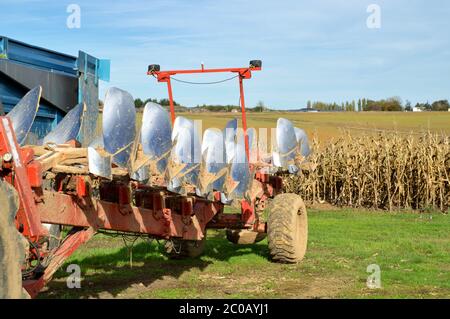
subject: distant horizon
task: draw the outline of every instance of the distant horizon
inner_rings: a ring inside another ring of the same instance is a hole
[[[56,2],[37,0],[2,0],[1,34],[34,45],[72,55],[81,50],[99,58],[111,59],[111,83],[100,83],[100,98],[103,99],[107,88],[113,86],[129,91],[135,98],[167,98],[166,86],[146,74],[148,64],[160,64],[162,69],[183,69],[198,68],[202,62],[208,67],[245,67],[253,59],[262,59],[262,72],[254,72],[252,79],[244,81],[246,102],[247,106],[255,106],[260,100],[271,108],[284,110],[306,106],[308,100],[340,103],[365,98],[376,100],[397,96],[414,104],[450,99],[450,3],[446,1],[431,2],[423,0],[414,1],[356,0],[335,1],[319,0],[314,2],[290,0],[283,3],[272,1],[203,0],[188,2],[179,0],[163,1],[130,0],[126,2],[91,1],[81,0],[75,4],[80,10],[79,28],[69,24],[73,9],[68,1]],[[213,86],[173,83],[174,99],[181,104],[190,107],[205,104],[237,104],[239,98],[238,81],[230,81]],[[228,78],[228,73],[212,76],[176,76],[182,80],[195,81],[214,81]]]
[[[235,107],[240,107],[240,104],[209,104],[203,103],[192,106],[183,105],[174,99],[174,101],[179,107],[190,108],[213,107],[224,107],[228,106]],[[265,108],[271,111],[289,111],[306,110],[308,109],[307,105],[303,106],[286,108],[285,109],[275,108],[271,106],[264,103]],[[420,102],[414,103],[416,104],[411,103],[411,107],[414,107],[418,105],[429,104],[431,105],[434,102],[445,101],[450,102],[450,99],[442,99],[444,100],[428,101]],[[316,101],[309,101],[313,103],[318,102],[329,104],[335,103],[339,105],[347,103],[355,102],[357,103],[359,99],[356,100],[346,101],[340,103],[336,102]],[[140,99],[144,103],[148,100],[156,98],[150,97],[144,99],[140,97],[134,97],[135,100]],[[412,102],[406,99],[401,99],[401,104],[403,108],[406,106],[407,101]],[[246,108],[254,108],[259,105],[247,105],[246,103]],[[399,98],[397,97],[389,97],[381,100],[386,100],[390,98]],[[330,110],[330,112],[340,111],[342,110],[338,110],[332,111]],[[257,103],[264,102],[265,101],[258,101]],[[161,99],[167,99],[165,96]],[[103,99],[100,98],[100,99],[103,104]],[[311,107],[312,110],[317,108]],[[322,112],[326,112],[325,110],[321,110]],[[377,101],[376,99],[372,101]]]

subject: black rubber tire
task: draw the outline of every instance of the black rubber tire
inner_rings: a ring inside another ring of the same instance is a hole
[[[306,208],[302,198],[298,195],[289,193],[285,193],[275,197],[271,204],[267,223],[268,235],[268,242],[270,257],[272,261],[283,263],[297,263],[302,260],[306,252],[307,246],[308,231],[307,214]]]
[[[200,256],[204,252],[206,240],[206,234],[202,240],[185,240],[177,239],[173,238],[173,239],[167,241],[165,245],[165,251],[167,256],[171,259],[177,259],[196,258]]]
[[[0,180],[0,202],[2,207],[0,211],[0,299],[14,299],[28,297],[22,288],[22,280],[21,265],[25,255],[24,250],[23,237],[17,230],[15,226],[15,217],[18,207],[18,195],[14,188],[7,183]]]
[[[259,233],[254,231],[243,229],[227,229],[226,232],[226,236],[227,240],[234,244],[242,245],[253,244],[261,241],[266,238],[266,233]]]

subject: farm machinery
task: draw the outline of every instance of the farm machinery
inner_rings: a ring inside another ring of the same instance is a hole
[[[136,129],[136,111],[133,98],[127,91],[112,87],[107,91],[104,103],[101,130],[89,145],[81,145],[77,139],[84,123],[86,105],[81,103],[71,110],[53,131],[31,145],[27,139],[39,104],[42,87],[33,88],[6,116],[0,116],[0,298],[35,297],[57,270],[73,252],[98,232],[131,236],[144,236],[166,240],[165,250],[169,257],[178,258],[199,256],[204,248],[207,229],[226,229],[227,239],[235,244],[252,244],[267,237],[270,257],[274,262],[299,263],[307,250],[307,215],[304,203],[298,195],[283,193],[283,175],[296,172],[309,154],[308,140],[304,131],[295,127],[289,120],[280,118],[272,134],[274,148],[267,152],[263,138],[257,138],[256,129],[247,128],[244,97],[243,80],[251,78],[252,72],[261,70],[261,61],[257,60],[242,68],[205,69],[161,71],[159,65],[149,65],[148,73],[160,82],[167,83],[170,103],[170,112],[156,103],[148,102],[143,111],[141,128]],[[238,119],[231,119],[223,129],[208,128],[202,133],[198,123],[182,116],[176,117],[172,94],[171,79],[175,74],[213,73],[230,72],[239,80],[242,127],[238,127]],[[227,206],[236,207],[240,213],[228,213]],[[268,210],[268,216],[264,219],[263,212]]]

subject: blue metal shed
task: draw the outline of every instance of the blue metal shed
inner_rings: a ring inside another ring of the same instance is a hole
[[[68,111],[80,102],[85,102],[87,107],[87,113],[80,138],[83,145],[89,144],[93,137],[96,128],[98,113],[98,79],[109,81],[110,60],[100,60],[80,50],[77,57],[31,45],[5,37],[0,36],[0,97],[5,113],[8,113],[29,90],[38,85],[42,86],[42,95],[38,113],[31,131],[40,138],[44,136],[55,127]]]

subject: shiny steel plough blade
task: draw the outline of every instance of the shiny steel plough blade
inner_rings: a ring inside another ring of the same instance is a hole
[[[111,180],[112,178],[112,167],[111,169],[112,161],[112,156],[104,150],[103,143],[103,137],[99,136],[88,146],[88,164],[90,173]]]
[[[277,123],[276,136],[276,149],[273,153],[273,166],[286,169],[293,174],[297,173],[299,165],[309,156],[311,152],[307,135],[305,131],[294,126],[288,119],[280,118]]]
[[[146,183],[150,178],[150,169],[148,165],[144,165],[134,172],[132,174],[130,178],[136,181],[138,181],[142,183]]]
[[[292,173],[296,172],[295,160],[297,148],[297,141],[293,124],[288,120],[283,118],[279,118],[277,122],[276,135],[276,149],[273,153],[273,162],[274,166],[283,168],[288,170]]]
[[[233,119],[227,123],[224,134],[226,153],[226,162],[231,166],[225,180],[224,191],[221,195],[221,201],[225,204],[230,204],[233,199],[240,199],[245,197],[250,186],[253,172],[250,171],[249,160],[246,155],[245,148],[245,142],[243,130],[237,128],[237,119]],[[256,160],[257,156],[257,142],[256,129],[250,128],[246,130],[249,143],[249,150],[250,160]]]
[[[299,152],[303,158],[307,158],[310,154],[311,152],[308,137],[305,131],[299,128],[295,127],[294,128],[295,134],[296,136],[297,144],[299,148]]]
[[[251,188],[252,175],[246,153],[245,148],[245,141],[243,131],[239,129],[237,137],[237,142],[234,147],[234,154],[232,160],[231,170],[225,184],[225,195],[227,200],[240,199],[247,197],[248,190]],[[252,144],[251,146],[249,142],[249,149],[252,149]],[[253,134],[250,132],[251,136]]]
[[[42,144],[49,144],[47,143],[56,144],[63,144],[71,140],[77,139],[78,136],[81,129],[82,124],[86,109],[86,105],[84,103],[80,103],[67,113],[63,119],[57,126],[57,127],[44,137]]]
[[[104,104],[103,115],[103,120],[102,124],[103,128],[103,142],[105,150],[109,153],[113,155],[113,161],[117,166],[126,167],[129,163],[130,155],[135,138],[136,112],[133,97],[126,91],[113,87],[107,91]]]
[[[151,170],[161,174],[165,172],[167,165],[169,155],[172,148],[172,129],[169,114],[166,110],[156,103],[148,102],[145,106],[143,114],[141,133],[141,142],[144,154],[148,157]]]
[[[132,151],[135,138],[135,125],[136,113],[132,96],[127,92],[117,88],[110,88],[106,94],[103,112],[102,135],[97,137],[88,147],[89,172],[95,175],[109,179],[112,179],[112,162],[119,166],[129,168],[130,156]]]
[[[202,163],[199,174],[196,191],[197,195],[206,197],[212,194],[213,191],[222,191],[227,173],[225,143],[222,131],[210,128],[210,129],[205,130],[203,137],[201,148],[202,158]]]
[[[236,137],[237,131],[237,120],[236,118],[231,120],[226,124],[225,130],[224,128],[223,134],[225,142],[226,154],[226,163],[231,163],[234,155],[235,153]]]
[[[128,165],[128,172],[131,179],[137,181],[145,183],[149,180],[150,174],[149,167],[147,163],[149,162],[147,156],[143,154],[142,150],[141,137],[140,131],[139,129],[131,148],[129,164]]]
[[[172,130],[168,112],[158,104],[149,101],[145,106],[143,116],[141,129],[137,140],[133,149],[134,156],[132,161],[130,170],[131,174],[131,178],[140,182],[147,182],[150,178],[150,172],[154,172],[160,175],[164,175],[172,146],[171,134]]]
[[[27,136],[30,131],[32,126],[39,107],[39,103],[42,91],[42,87],[38,86],[28,92],[18,103],[7,115],[11,120],[16,135],[17,141],[19,145],[23,145],[25,143]]]
[[[167,168],[167,176],[169,181],[167,187],[170,191],[182,194],[186,193],[185,187],[187,184],[196,185],[200,166],[201,154],[201,149],[199,133],[197,129],[194,125],[194,122],[183,117],[179,116],[175,121],[172,133],[172,139],[173,147],[170,156]]]
[[[257,161],[258,157],[258,151],[257,134],[256,129],[252,128],[248,128],[250,129],[247,129],[247,134],[249,146],[249,159],[250,163],[254,163]]]

